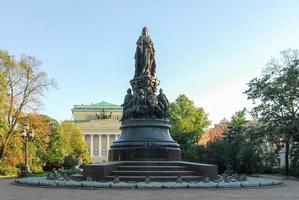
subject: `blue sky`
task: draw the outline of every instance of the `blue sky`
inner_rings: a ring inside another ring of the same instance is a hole
[[[243,93],[246,89],[246,83],[260,74],[262,69],[272,56],[276,56],[282,50],[288,48],[299,48],[299,0],[289,1],[270,0],[232,1],[226,0],[220,1],[131,1],[67,0],[25,0],[0,0],[1,11],[0,16],[0,48],[7,50],[18,57],[22,54],[32,55],[39,59],[43,62],[42,69],[58,82],[58,89],[53,89],[46,93],[42,112],[59,120],[72,118],[71,109],[74,104],[84,104],[95,103],[103,100],[117,104],[121,104],[134,72],[134,54],[137,40],[143,26],[148,26],[153,41],[156,49],[157,75],[168,98],[172,101],[180,94],[185,94],[193,100],[197,106],[203,107],[209,114],[209,118],[215,123],[219,122],[224,117],[228,118],[236,111],[251,105]]]

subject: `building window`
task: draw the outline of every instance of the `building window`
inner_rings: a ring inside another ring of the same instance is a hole
[[[99,135],[93,135],[93,155],[99,155]]]
[[[91,154],[90,150],[91,136],[89,135],[85,135],[85,142],[88,148],[89,154]]]

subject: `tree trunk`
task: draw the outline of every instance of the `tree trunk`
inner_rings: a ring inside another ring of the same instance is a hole
[[[289,175],[289,141],[290,140],[286,139],[285,146],[285,174],[286,176]]]

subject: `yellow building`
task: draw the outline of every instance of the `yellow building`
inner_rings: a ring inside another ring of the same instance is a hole
[[[81,130],[83,134],[90,153],[91,157],[93,163],[97,162],[108,161],[108,151],[112,143],[119,137],[120,131],[120,120],[122,116],[122,106],[116,105],[102,101],[103,102],[87,105],[74,105],[74,108],[72,110],[74,122]]]

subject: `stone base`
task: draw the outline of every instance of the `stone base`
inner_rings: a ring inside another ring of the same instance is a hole
[[[146,161],[150,160],[155,161],[164,161],[162,160],[169,161],[177,161],[181,160],[181,150],[178,148],[167,148],[169,147],[161,148],[143,148],[139,147],[133,148],[127,148],[123,147],[125,148],[114,148],[109,150],[109,160],[112,161]]]
[[[92,180],[99,181],[112,181],[114,177],[118,176],[121,181],[144,181],[145,177],[149,176],[153,181],[163,182],[168,181],[175,181],[179,175],[184,181],[202,181],[204,177],[208,177],[212,180],[213,179],[217,179],[218,169],[216,165],[198,163],[194,163],[181,161],[119,161],[114,162],[110,162],[88,165],[84,167],[83,173],[84,179],[90,176]]]
[[[118,140],[113,143],[109,151],[109,161],[137,161],[142,160],[146,161],[153,160],[176,161],[181,160],[181,151],[178,144],[170,137],[169,130],[170,126],[167,120],[159,119],[130,119],[122,122],[121,130],[122,130],[121,134]]]

